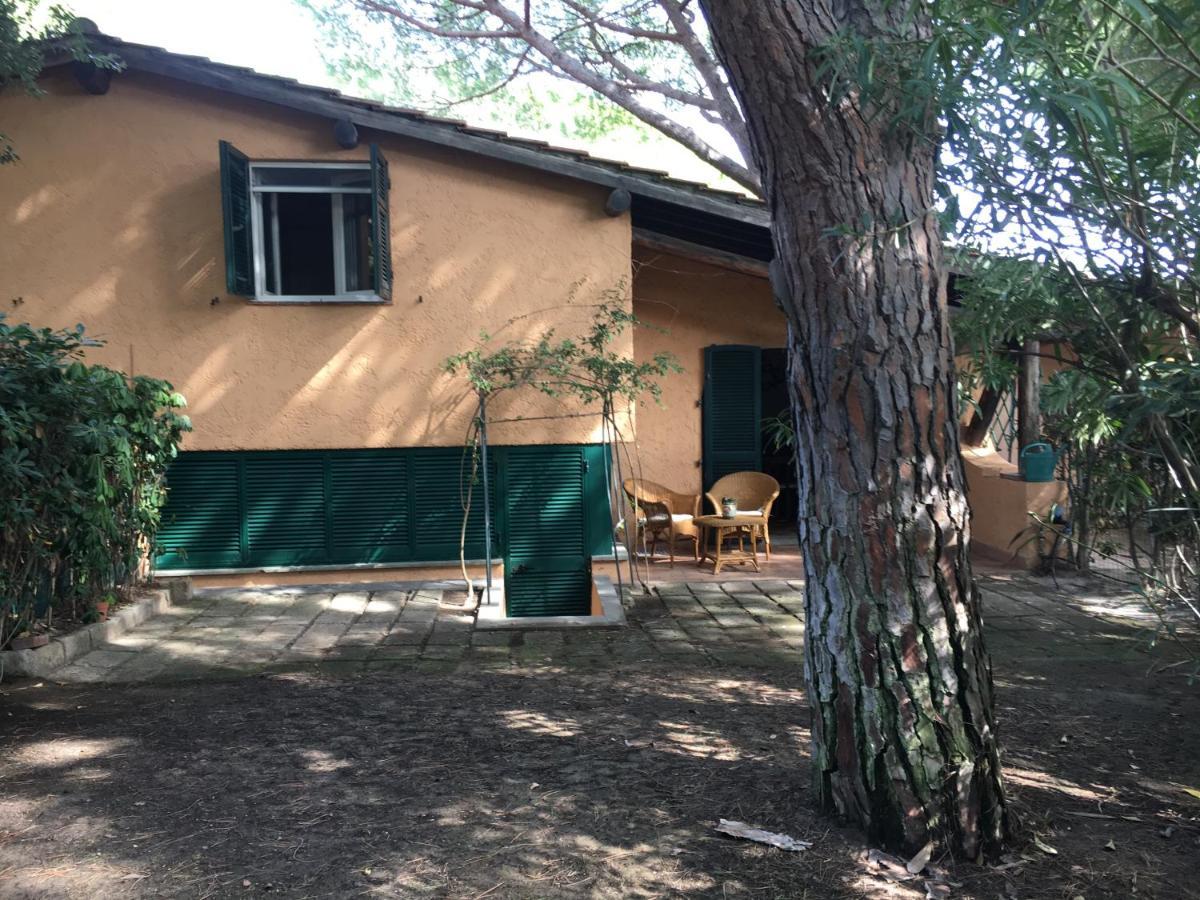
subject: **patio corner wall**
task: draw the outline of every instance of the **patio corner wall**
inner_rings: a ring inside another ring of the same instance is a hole
[[[1060,480],[1038,483],[1003,477],[1017,474],[1018,468],[991,448],[968,448],[963,450],[963,462],[972,514],[972,545],[976,552],[999,562],[1026,569],[1033,568],[1038,562],[1038,549],[1036,541],[1026,541],[1025,537],[1015,540],[1016,536],[1032,524],[1029,512],[1046,517],[1055,503],[1065,504],[1067,500],[1067,485]]]
[[[649,398],[638,403],[637,437],[641,476],[683,492],[701,491],[702,419],[700,405],[704,382],[704,349],[711,345],[741,344],[769,348],[786,347],[787,327],[785,316],[776,305],[767,279],[664,253],[638,248],[635,252],[635,274],[633,284],[633,312],[645,324],[634,331],[634,353],[639,362],[649,361],[658,351],[669,351],[675,355],[685,371],[662,378],[661,404]]]

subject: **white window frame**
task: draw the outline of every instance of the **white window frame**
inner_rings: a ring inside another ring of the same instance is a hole
[[[250,169],[252,238],[254,262],[255,302],[310,303],[384,302],[373,289],[346,291],[345,239],[342,196],[346,194],[372,194],[372,187],[303,186],[279,187],[271,185],[261,186],[255,183],[255,172],[267,169],[319,169],[370,172],[370,162],[338,163],[306,162],[251,162]],[[266,276],[264,228],[272,227],[273,235],[275,289],[281,288],[282,278],[279,251],[279,225],[277,199],[278,193],[318,193],[331,195],[332,238],[335,290],[331,295],[292,295],[269,291]],[[269,209],[264,209],[269,198]]]

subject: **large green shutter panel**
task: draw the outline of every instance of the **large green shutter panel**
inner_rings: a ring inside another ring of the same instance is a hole
[[[364,451],[330,454],[328,466],[330,551],[333,562],[350,564],[383,562],[411,557],[410,504],[410,461],[404,453],[396,451]]]
[[[253,565],[272,566],[318,565],[329,562],[326,540],[324,461],[320,453],[296,453],[284,451],[248,456],[244,461],[244,489],[246,552]]]
[[[390,179],[387,161],[377,145],[371,143],[370,150],[372,181],[372,214],[375,264],[374,269],[375,291],[382,299],[391,299],[393,274],[390,247],[390,220],[389,207]]]
[[[163,568],[229,568],[242,566],[240,460],[232,454],[212,453],[182,453],[170,466],[168,503],[163,512],[157,538],[157,564]]]
[[[575,446],[504,447],[502,468],[505,583],[505,599],[508,616],[519,617],[589,614],[591,604],[591,553],[587,524],[587,464],[584,447]]]
[[[423,559],[453,560],[458,558],[464,511],[465,480],[470,476],[470,461],[461,448],[443,449],[413,449],[413,498],[414,532]],[[468,558],[480,559],[484,554],[484,528],[482,479],[478,474],[471,498],[471,515],[467,524],[466,545]],[[493,460],[491,484],[495,485],[495,464]],[[493,502],[493,522],[495,517]]]
[[[165,570],[456,561],[464,511],[460,478],[471,466],[461,447],[315,451],[182,452],[168,472],[168,497],[158,538],[157,566]],[[499,558],[505,545],[501,531],[507,522],[518,562],[532,563],[539,574],[518,580],[517,594],[530,602],[582,607],[584,595],[590,604],[589,558],[611,553],[611,519],[605,490],[603,446],[493,447],[492,462],[494,545]],[[470,560],[484,557],[482,483],[477,478],[467,530],[466,555]]]
[[[255,294],[251,208],[252,199],[249,162],[248,158],[227,141],[219,141],[219,149],[225,256],[228,292],[252,298]]]
[[[460,475],[465,463],[461,447],[317,451],[184,452],[168,471],[168,496],[158,540],[157,565],[163,569],[202,569],[289,566],[380,564],[418,561],[443,562],[458,560],[463,511]],[[465,550],[470,560],[484,557],[482,487],[477,482],[473,495]]]
[[[703,481],[706,489],[724,475],[739,471],[760,471],[762,464],[761,409],[761,351],[759,347],[743,345],[715,345],[705,348],[705,362],[702,429],[703,437]]]

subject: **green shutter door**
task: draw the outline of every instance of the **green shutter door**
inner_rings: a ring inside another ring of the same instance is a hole
[[[737,345],[714,345],[706,348],[703,402],[703,481],[706,489],[722,476],[736,471],[760,471],[762,466],[761,411],[761,349],[755,346]]]
[[[182,453],[170,466],[168,503],[163,512],[157,539],[157,565],[162,568],[230,568],[242,566],[239,459],[230,453]]]
[[[502,460],[503,531],[505,536],[505,597],[508,616],[516,617],[589,614],[591,606],[591,552],[588,540],[586,490],[587,470],[585,448],[577,446],[498,447]]]
[[[251,209],[252,196],[248,158],[228,142],[219,141],[220,175],[227,284],[228,293],[249,297],[255,295]]]

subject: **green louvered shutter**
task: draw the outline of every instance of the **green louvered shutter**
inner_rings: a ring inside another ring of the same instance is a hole
[[[248,564],[254,566],[284,566],[324,564],[329,562],[326,539],[325,466],[321,453],[280,451],[246,454],[244,461],[244,522]]]
[[[451,561],[458,558],[463,513],[460,480],[465,460],[461,447],[308,451],[181,452],[168,471],[168,497],[159,534],[156,562],[162,570]],[[611,522],[604,482],[604,447],[594,446],[494,448],[491,467],[494,498],[502,496],[502,479],[508,477],[521,501],[507,510],[493,499],[493,518],[498,527],[508,515],[518,532],[512,546],[520,562],[535,564],[529,578],[517,579],[517,595],[537,604],[567,597],[581,609],[590,603],[590,557],[611,552]],[[479,560],[485,555],[482,483],[476,483],[466,537],[466,556]],[[498,559],[504,545],[494,528],[493,545]]]
[[[251,207],[252,199],[249,162],[248,158],[227,141],[220,141],[219,148],[225,255],[228,291],[232,294],[250,297],[255,295]]]
[[[761,409],[761,351],[759,347],[743,345],[714,345],[706,348],[703,402],[703,481],[706,489],[724,475],[739,471],[760,471],[762,466]]]
[[[584,448],[577,446],[503,447],[503,521],[505,544],[505,599],[509,617],[587,615],[591,607],[591,572],[585,497],[586,466]]]
[[[234,455],[218,453],[183,453],[169,466],[168,493],[157,537],[157,565],[162,568],[229,568],[242,566],[239,461]]]
[[[409,560],[412,556],[410,525],[410,463],[405,453],[398,450],[375,450],[371,451],[353,451],[330,454],[328,462],[329,530],[331,562],[343,564],[379,563]]]
[[[376,144],[370,144],[370,151],[372,182],[372,214],[375,264],[374,269],[374,288],[379,297],[390,301],[393,275],[390,247],[390,224],[389,205],[390,179],[387,160]]]
[[[470,462],[461,448],[412,450],[414,539],[417,558],[423,560],[458,560],[462,533],[465,480],[470,471]],[[481,559],[484,555],[484,509],[481,477],[472,491],[470,516],[466,532],[465,551],[468,559]],[[491,484],[495,484],[495,464],[493,459]]]

